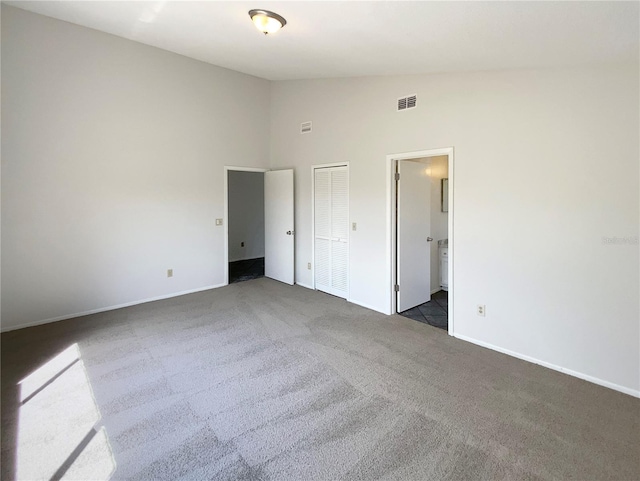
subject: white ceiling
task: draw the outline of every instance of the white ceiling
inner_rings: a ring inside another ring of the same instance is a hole
[[[639,61],[639,2],[493,2],[315,1],[277,2],[256,0],[251,2],[241,1],[157,1],[153,2],[105,1],[98,2],[64,1],[4,2],[20,8],[106,32],[241,72],[272,80],[469,71],[574,66]],[[255,29],[247,13],[252,7],[272,10],[287,18],[288,24],[280,32],[266,37]]]

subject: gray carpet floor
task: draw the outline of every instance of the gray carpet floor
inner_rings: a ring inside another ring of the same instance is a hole
[[[230,479],[281,480],[439,480],[444,479],[521,480],[635,480],[640,479],[640,400],[449,337],[445,331],[399,316],[385,316],[328,295],[262,278],[214,290],[2,334],[2,479],[98,479],[171,480]]]

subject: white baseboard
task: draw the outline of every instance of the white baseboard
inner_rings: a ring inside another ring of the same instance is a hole
[[[113,310],[151,302],[180,296],[217,288],[224,286],[228,284],[217,284],[179,292],[130,302],[101,308],[50,318],[43,320],[31,322],[17,326],[13,326],[8,328],[2,328],[0,332],[6,332],[55,322]]]
[[[385,314],[387,314],[388,313],[380,309],[358,301],[349,298],[345,298],[346,301],[360,306],[371,310]],[[298,282],[295,284],[308,289],[315,290],[315,288],[311,286],[304,283]]]
[[[636,390],[607,381],[579,372],[569,369],[544,361],[503,348],[459,334],[454,333],[453,336],[459,339],[520,359],[557,371],[561,372],[586,381],[627,394],[640,399],[640,390]]]
[[[453,336],[461,340],[465,341],[526,361],[599,385],[630,395],[640,399],[640,390],[636,390],[607,381],[576,371],[569,369],[497,346],[466,336],[454,333]],[[4,332],[51,323],[64,320],[137,305],[213,289],[225,286],[226,284],[217,284],[145,299],[61,316],[45,319],[7,328],[2,328],[0,332]],[[386,314],[388,313],[378,308],[350,298],[348,301],[360,306],[381,313]],[[305,288],[312,289],[312,287],[302,283],[295,284]]]
[[[388,315],[388,311],[380,309],[379,307],[375,307],[359,301],[352,299],[347,299],[347,301],[365,308],[378,312],[383,314]]]

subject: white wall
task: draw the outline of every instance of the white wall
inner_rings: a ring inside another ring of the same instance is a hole
[[[274,82],[271,91],[271,167],[296,166],[296,281],[310,285],[310,273],[305,267],[311,260],[311,164],[350,161],[350,222],[358,222],[358,230],[351,233],[350,296],[353,301],[388,313],[391,299],[387,263],[388,243],[387,154],[453,146],[455,150],[454,273],[455,335],[514,353],[635,394],[640,390],[639,255],[638,244],[612,245],[603,243],[603,237],[639,236],[639,86],[638,64],[604,68]],[[418,94],[418,109],[395,113],[396,98],[413,93]],[[313,133],[299,135],[300,121],[313,120]],[[475,314],[477,304],[486,304],[487,314],[483,319]]]
[[[269,82],[96,31],[30,13],[2,5],[2,326],[4,330],[44,320],[224,283],[224,228],[215,226],[215,218],[223,217],[223,165],[268,166],[269,122]],[[166,278],[166,269],[174,268],[174,278]]]
[[[448,156],[437,156],[429,159],[429,167],[431,183],[431,236],[435,240],[430,243],[431,263],[431,291],[441,290],[440,285],[439,259],[438,240],[448,239],[448,212],[442,212],[442,206],[441,197],[442,185],[441,180],[448,177]]]
[[[228,224],[229,246],[229,262],[264,257],[265,228],[264,219],[264,174],[261,172],[229,171],[228,188]],[[244,241],[244,248],[240,245]]]

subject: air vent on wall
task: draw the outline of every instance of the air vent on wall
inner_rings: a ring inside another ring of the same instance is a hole
[[[397,111],[401,111],[414,108],[417,106],[417,96],[418,95],[414,94],[409,96],[398,98],[397,105]]]
[[[300,133],[303,134],[308,133],[312,131],[312,122],[310,121],[306,122],[301,123]]]

